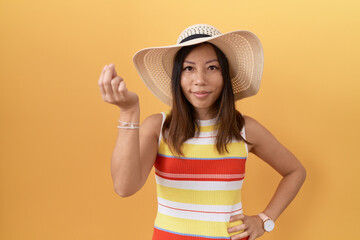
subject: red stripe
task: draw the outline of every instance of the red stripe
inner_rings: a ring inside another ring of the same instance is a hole
[[[152,240],[170,240],[168,239],[175,240],[224,240],[224,238],[211,238],[205,237],[189,236],[172,233],[158,229],[154,227],[154,230]],[[239,240],[248,240],[248,237],[244,238]],[[227,239],[231,239],[230,237]]]
[[[165,157],[158,154],[154,166],[162,172],[170,173],[193,174],[245,174],[245,165],[246,159],[235,158],[227,159],[212,160],[190,159],[184,159]]]
[[[217,136],[208,136],[204,137],[193,137],[198,139],[207,138],[215,138]]]
[[[245,177],[239,178],[182,178],[170,177],[164,176],[158,173],[154,173],[157,175],[161,177],[162,178],[172,180],[195,181],[227,181],[225,182],[236,181],[243,180],[244,178]]]
[[[168,206],[158,203],[160,205],[164,207],[176,210],[185,211],[191,212],[206,213],[222,214],[228,214],[236,212],[241,210],[242,208],[239,209],[234,211],[228,212],[217,212],[203,211],[191,210],[185,209],[175,208]]]
[[[205,237],[189,236],[172,233],[165,231],[159,230],[161,229],[154,228],[154,231],[152,240],[192,240],[224,240],[224,238],[209,238]],[[230,238],[231,237],[227,238],[230,239]]]

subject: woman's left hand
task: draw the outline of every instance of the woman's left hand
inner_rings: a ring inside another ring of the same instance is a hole
[[[230,222],[241,220],[243,223],[239,225],[228,228],[228,232],[231,233],[240,231],[244,231],[231,237],[232,240],[242,239],[248,237],[249,237],[248,240],[253,240],[263,235],[265,231],[263,227],[263,222],[260,217],[256,215],[252,216],[242,215],[244,214],[241,214],[230,217]]]

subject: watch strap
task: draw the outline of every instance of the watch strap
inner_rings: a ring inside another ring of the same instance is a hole
[[[262,220],[264,222],[268,220],[268,219],[272,219],[270,217],[263,213],[259,213],[258,215]]]

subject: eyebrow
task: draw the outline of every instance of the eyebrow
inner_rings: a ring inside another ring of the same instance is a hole
[[[219,62],[217,59],[212,59],[214,60],[210,60],[205,63],[207,64],[212,62],[216,62],[214,61]]]
[[[207,64],[212,62],[216,62],[214,61],[218,62],[218,60],[217,59],[214,59],[210,60],[204,63]],[[187,63],[195,65],[195,62],[190,61],[186,60],[184,60],[184,63]]]

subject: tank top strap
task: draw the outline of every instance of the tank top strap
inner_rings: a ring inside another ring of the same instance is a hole
[[[158,149],[160,147],[160,143],[162,139],[162,131],[163,125],[165,121],[166,117],[166,113],[165,112],[161,112],[162,116],[162,123],[159,136],[158,143]]]
[[[241,131],[240,132],[241,136],[246,140],[246,136],[245,125],[245,123]],[[246,149],[248,155],[248,146],[246,142],[244,142]],[[239,113],[243,116],[241,117],[244,117],[243,114]]]

